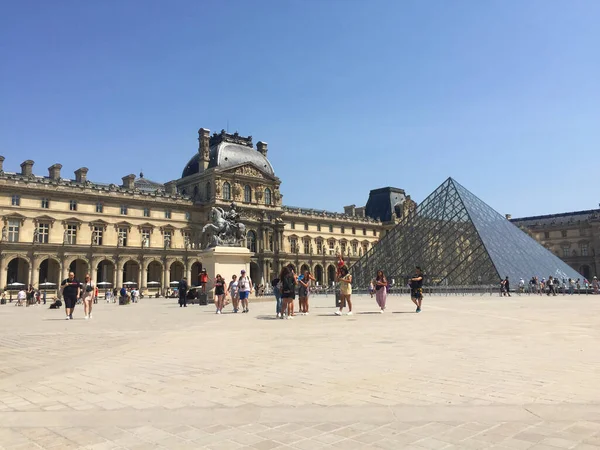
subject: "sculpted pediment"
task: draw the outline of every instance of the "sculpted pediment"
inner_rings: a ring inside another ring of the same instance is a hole
[[[275,179],[271,176],[263,172],[253,164],[249,163],[236,166],[227,170],[222,173],[239,175],[244,176],[272,181]]]

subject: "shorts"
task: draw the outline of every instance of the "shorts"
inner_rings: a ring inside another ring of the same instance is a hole
[[[295,296],[295,291],[291,291],[293,292],[285,292],[282,294],[282,298],[290,300],[294,300]]]
[[[308,289],[303,287],[302,286],[299,290],[299,294],[298,294],[300,298],[308,297],[309,295]]]
[[[411,289],[411,298],[419,300],[423,298],[423,292],[422,288],[418,288],[416,289]]]
[[[240,291],[239,294],[239,298],[240,300],[244,300],[248,299],[249,295],[249,291]]]
[[[66,308],[72,309],[75,307],[77,300],[78,299],[74,296],[64,296],[65,309]]]

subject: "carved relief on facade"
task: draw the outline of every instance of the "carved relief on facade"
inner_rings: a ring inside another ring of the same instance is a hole
[[[250,165],[245,165],[235,169],[234,173],[240,175],[249,176],[251,177],[264,179],[266,178],[264,174],[254,167]]]

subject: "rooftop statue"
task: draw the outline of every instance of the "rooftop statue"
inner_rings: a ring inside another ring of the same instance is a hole
[[[206,248],[221,246],[240,247],[245,245],[246,233],[246,228],[244,224],[239,221],[239,215],[233,202],[227,211],[219,207],[212,207],[210,213],[210,223],[204,226],[202,231],[203,239],[207,244]]]

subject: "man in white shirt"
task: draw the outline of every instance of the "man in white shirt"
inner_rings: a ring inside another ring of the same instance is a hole
[[[248,300],[249,296],[252,291],[252,281],[246,274],[246,270],[241,270],[240,276],[238,280],[238,288],[239,298],[242,304],[243,313],[249,313],[248,304]]]
[[[18,306],[22,306],[23,302],[27,299],[26,298],[27,295],[25,290],[20,290],[17,295],[17,301],[16,305]]]

